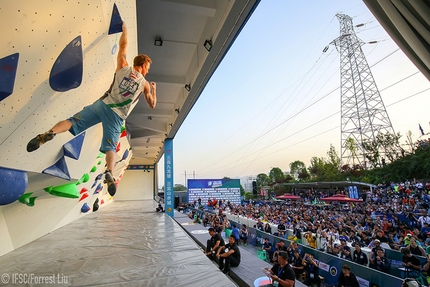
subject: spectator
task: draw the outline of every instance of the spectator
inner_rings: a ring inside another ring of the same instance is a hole
[[[157,209],[156,207],[156,212],[164,212],[164,210],[161,204],[159,202]]]
[[[271,227],[269,223],[266,223],[264,228],[264,232],[271,234],[272,234]]]
[[[300,277],[301,275],[304,271],[303,259],[300,255],[300,254],[299,250],[295,249],[294,249],[293,253],[293,257],[291,261],[291,266],[295,273],[296,278]]]
[[[232,227],[232,232],[231,236],[232,234],[235,238],[237,243],[239,242],[240,237],[239,233],[239,229],[237,228],[235,224],[232,225],[233,229]]]
[[[208,241],[207,239],[207,245],[205,253],[209,258],[213,258],[213,255],[217,252],[219,248],[225,245],[225,243],[223,239],[220,234],[216,233],[214,228],[210,227],[208,230],[211,237]]]
[[[313,231],[309,231],[304,234],[304,238],[306,239],[308,243],[310,248],[316,249],[317,242],[316,240],[316,236],[311,232]]]
[[[420,260],[416,257],[412,255],[410,250],[407,248],[403,248],[402,247],[401,251],[402,255],[403,253],[402,264],[406,270],[406,277],[411,277],[416,278],[420,276],[421,266]]]
[[[406,248],[409,249],[411,253],[412,254],[420,256],[426,256],[426,252],[425,251],[422,247],[418,246],[415,238],[413,237],[411,237],[410,240],[410,244],[404,248]]]
[[[351,254],[351,250],[349,246],[344,246],[342,250],[341,251],[340,258],[350,261],[353,261]]]
[[[374,239],[372,243],[373,243],[374,247],[372,248],[370,253],[369,256],[369,267],[372,268],[376,269],[375,264],[376,266],[376,259],[377,253],[376,255],[378,249],[381,249],[385,254],[385,250],[380,247],[380,242],[378,239]]]
[[[271,259],[273,255],[272,248],[272,244],[269,240],[269,238],[265,238],[264,241],[263,245],[262,246],[262,250],[263,250],[267,253],[269,260]]]
[[[232,234],[229,238],[229,243],[219,248],[216,254],[216,255],[219,260],[219,267],[220,269],[223,273],[228,275],[230,270],[230,267],[235,267],[239,266],[241,260],[241,256],[239,247],[237,246],[235,237]]]
[[[278,262],[271,269],[265,268],[266,271],[270,272],[270,277],[273,281],[274,283],[277,282],[278,286],[287,287],[294,287],[295,285],[295,274],[292,268],[289,266],[288,261],[288,255],[286,252],[282,251],[280,253],[279,251]]]
[[[305,254],[303,262],[304,267],[306,274],[306,280],[302,283],[308,286],[312,286],[312,284],[316,283],[318,287],[322,286],[321,285],[321,281],[319,277],[319,268],[318,264],[315,260],[313,255],[311,254]]]
[[[361,250],[361,247],[359,243],[356,243],[354,247],[355,249],[355,251],[353,253],[353,261],[358,264],[365,266],[367,266],[368,262],[368,258],[366,254]]]
[[[239,232],[239,236],[243,243],[245,247],[247,246],[248,236],[248,232],[247,228],[245,224],[243,224]]]
[[[279,225],[278,226],[278,235],[276,235],[282,238],[286,239],[287,233],[287,229],[285,225],[285,221],[283,220],[281,220]]]
[[[284,251],[286,252],[288,249],[285,245],[285,244],[284,240],[279,240],[281,241],[277,244],[276,249],[274,253],[272,258],[272,262],[274,263],[278,262],[278,260],[279,252]]]
[[[357,279],[355,275],[355,274],[350,271],[350,266],[346,265],[343,265],[341,274],[340,275],[338,279],[338,283],[337,283],[336,287],[360,287]]]
[[[390,274],[391,262],[388,258],[385,257],[385,254],[383,249],[379,248],[380,249],[376,249],[376,253],[375,264],[373,268],[384,273],[389,274]]]

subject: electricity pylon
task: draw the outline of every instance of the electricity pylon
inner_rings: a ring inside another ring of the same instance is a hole
[[[387,134],[385,133],[395,134],[393,127],[366,59],[361,47],[365,44],[355,33],[351,16],[343,14],[335,14],[340,23],[340,36],[330,43],[335,45],[340,54],[341,92],[341,160],[343,165],[348,164],[358,164],[364,167],[370,167],[366,159],[366,152],[361,145],[365,141],[376,141],[376,136],[380,133]],[[385,155],[383,150],[379,150],[379,157],[378,162],[380,165]]]

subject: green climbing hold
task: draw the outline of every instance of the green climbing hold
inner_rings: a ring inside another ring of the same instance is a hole
[[[79,193],[77,187],[75,183],[67,183],[69,184],[60,185],[62,186],[51,187],[51,190],[49,192],[51,195],[68,198],[79,198]]]
[[[98,169],[97,168],[96,166],[93,166],[90,172],[94,172]]]
[[[121,128],[121,132],[122,132],[126,129],[125,126],[122,126]]]
[[[104,153],[100,152],[97,158],[103,158],[104,157]]]
[[[32,192],[29,193],[24,194],[17,200],[20,202],[27,205],[28,206],[34,206],[35,199],[38,197],[31,197],[32,193]]]
[[[103,164],[102,163],[102,161],[100,161],[96,164],[99,165]]]
[[[79,184],[88,182],[88,181],[90,178],[89,174],[85,173],[76,183],[76,185],[80,185]]]

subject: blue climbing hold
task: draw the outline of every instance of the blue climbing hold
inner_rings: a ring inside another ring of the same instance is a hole
[[[4,58],[0,59],[0,101],[6,98],[13,93],[18,62],[19,56],[19,52],[11,55]]]
[[[78,36],[70,42],[64,49],[58,57],[53,66],[50,75],[49,79],[49,83],[51,87],[54,91],[63,92],[79,87],[81,85],[83,76],[83,56],[82,47],[81,36]]]
[[[82,148],[83,142],[86,134],[85,130],[84,132],[80,134],[65,144],[64,143],[63,148],[64,156],[66,156],[77,160],[79,159]]]
[[[81,208],[81,212],[86,213],[90,210],[90,208],[87,203],[84,203],[82,207]]]
[[[71,180],[66,161],[64,156],[62,156],[55,164],[49,167],[42,171],[42,173],[47,174],[58,177],[63,179],[70,180]]]
[[[0,167],[0,205],[6,205],[11,203],[19,199],[24,193],[27,188],[28,184],[28,177],[27,172],[8,168]]]
[[[122,32],[122,25],[123,21],[122,20],[116,4],[114,4],[112,13],[111,20],[109,28],[108,35],[114,34],[117,33]]]

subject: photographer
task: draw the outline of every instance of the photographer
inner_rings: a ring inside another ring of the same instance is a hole
[[[421,266],[420,261],[418,258],[411,254],[411,251],[407,248],[403,248],[402,247],[401,252],[403,254],[402,263],[406,271],[406,276],[404,277],[411,277],[415,278],[419,276],[420,276]]]
[[[272,258],[271,262],[274,263],[278,262],[278,256],[281,251],[287,251],[287,246],[286,248],[284,240],[280,240],[280,242],[276,245],[276,249],[272,257]]]
[[[321,287],[321,281],[319,277],[319,269],[318,264],[315,260],[312,254],[305,254],[303,261],[304,271],[305,269],[306,274],[306,278],[304,282],[302,283],[308,286],[312,286],[313,283],[317,283],[317,287]]]

